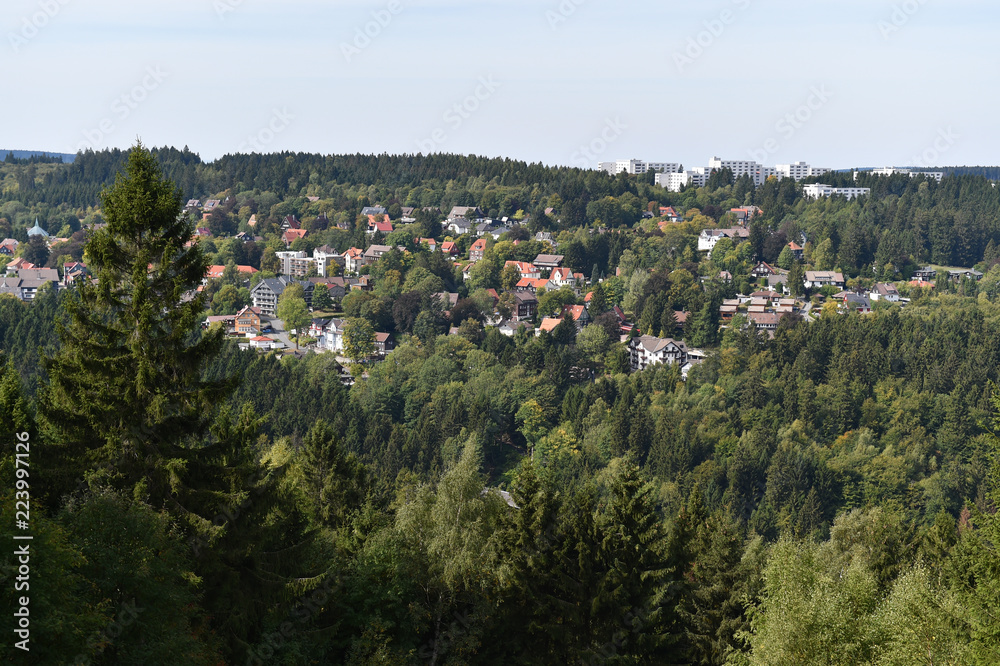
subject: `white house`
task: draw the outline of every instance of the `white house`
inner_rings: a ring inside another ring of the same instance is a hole
[[[457,218],[450,219],[443,223],[446,229],[453,234],[458,235],[469,233],[472,229],[472,223],[466,218],[459,217]]]
[[[250,348],[262,350],[269,350],[282,347],[281,343],[267,336],[258,336],[250,339],[249,344]]]
[[[318,338],[318,343],[321,348],[332,351],[342,351],[344,348],[343,334],[345,321],[340,319],[331,319],[326,324],[323,331],[322,336]]]
[[[831,286],[843,288],[845,284],[843,274],[839,272],[829,271],[806,271],[804,282],[804,286],[809,289]]]
[[[894,284],[884,283],[877,283],[869,294],[870,300],[875,301],[884,300],[890,302],[898,302],[900,299],[900,295]]]
[[[688,359],[688,353],[685,343],[668,338],[661,338],[645,335],[631,339],[629,346],[630,350],[631,366],[634,371],[642,370],[651,365],[659,363],[666,363],[683,365]]]
[[[737,242],[749,238],[749,229],[741,227],[736,227],[727,229],[704,229],[699,236],[697,249],[700,251],[711,251],[721,238],[730,238]]]

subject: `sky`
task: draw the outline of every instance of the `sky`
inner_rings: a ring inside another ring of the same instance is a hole
[[[993,38],[1000,23],[1000,3],[977,0],[397,0],[4,0],[0,15],[0,54],[6,87],[0,148],[74,153],[84,148],[129,147],[139,138],[148,146],[187,146],[207,161],[236,152],[387,153],[459,153],[592,168],[599,162],[633,158],[705,167],[712,156],[774,164],[804,161],[819,167],[1000,165],[1000,133],[994,131],[998,94],[993,77],[1000,55]]]

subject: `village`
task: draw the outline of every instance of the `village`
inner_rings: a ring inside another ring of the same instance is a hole
[[[707,355],[685,342],[685,327],[693,313],[679,309],[672,314],[677,330],[642,330],[619,303],[602,298],[594,312],[595,286],[602,286],[608,276],[586,275],[567,266],[555,234],[543,230],[529,236],[527,216],[488,218],[478,206],[454,206],[440,223],[440,237],[413,237],[412,243],[389,245],[382,240],[416,221],[416,208],[400,207],[395,221],[384,206],[364,206],[355,224],[363,224],[369,244],[339,252],[327,244],[301,249],[310,232],[295,214],[285,215],[275,232],[281,240],[269,261],[265,256],[259,268],[249,265],[210,265],[198,290],[213,289],[225,276],[248,292],[237,312],[206,315],[203,327],[219,326],[245,350],[301,357],[308,353],[334,354],[347,384],[355,381],[349,369],[384,360],[397,345],[396,334],[373,329],[360,354],[347,346],[349,316],[341,309],[345,298],[353,292],[374,292],[379,285],[374,268],[389,255],[404,260],[416,252],[438,254],[451,265],[461,284],[468,283],[493,246],[505,241],[513,251],[530,246],[543,250],[528,260],[507,258],[499,268],[503,278],[498,286],[478,290],[488,296],[477,301],[482,316],[464,325],[483,330],[490,326],[504,335],[552,335],[564,321],[579,332],[603,315],[603,323],[614,339],[627,345],[630,370],[637,371],[658,363],[679,364],[684,376]],[[893,282],[877,282],[867,288],[849,287],[841,271],[805,269],[807,238],[800,242],[789,241],[775,264],[759,261],[741,281],[748,294],[735,289],[733,273],[725,270],[697,277],[702,286],[714,282],[724,292],[713,327],[750,327],[772,338],[784,317],[809,322],[830,314],[869,313],[880,303],[904,306],[908,301]],[[20,242],[9,238],[0,242],[0,258],[7,259],[0,292],[30,302],[49,283],[62,290],[89,276],[85,262],[65,262],[60,269],[35,266],[19,254]],[[720,250],[730,251],[751,238],[750,222],[761,210],[754,205],[731,209],[724,217],[732,226],[701,229],[696,248],[704,263]],[[434,292],[432,305],[442,313],[448,335],[468,334],[452,314],[469,300],[469,290]],[[289,326],[278,316],[279,304],[289,287],[303,300],[310,317],[301,327]],[[662,206],[643,215],[643,223],[652,222],[655,232],[688,221],[672,207]],[[226,200],[188,200],[184,213],[207,223]],[[265,244],[269,239],[256,234],[257,216],[251,215],[244,230],[236,232],[228,242]],[[940,271],[927,265],[904,284],[909,288],[934,288]],[[29,240],[56,249],[68,239],[51,237],[37,222],[28,232]],[[970,269],[943,272],[948,281],[981,280],[983,273]],[[214,240],[209,226],[198,225],[188,245]],[[541,313],[538,306],[546,294],[560,294],[553,308],[551,297]],[[601,227],[589,230],[590,235],[612,233]],[[326,218],[311,228],[332,225]]]

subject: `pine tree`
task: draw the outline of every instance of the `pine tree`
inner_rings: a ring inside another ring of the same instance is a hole
[[[50,457],[49,481],[58,494],[73,487],[73,480],[84,471],[98,469],[118,487],[131,491],[139,486],[155,506],[174,503],[186,471],[194,464],[197,449],[192,446],[207,431],[213,411],[212,404],[225,394],[227,382],[204,382],[200,375],[203,364],[221,348],[223,331],[215,329],[197,338],[198,321],[205,308],[202,297],[185,298],[200,283],[207,266],[199,246],[184,247],[193,232],[190,222],[182,216],[180,194],[163,178],[153,157],[139,144],[131,152],[124,172],[101,196],[107,226],[94,234],[86,248],[88,266],[96,281],[82,284],[65,304],[66,321],[56,323],[62,349],[42,362],[50,379],[42,391],[40,415],[46,439],[58,453]]]
[[[315,423],[304,440],[301,451],[301,477],[297,484],[303,495],[303,500],[300,504],[313,523],[319,526],[336,527],[345,522],[351,510],[360,507],[364,500],[366,481],[364,469],[354,454],[346,454],[329,425],[322,420]]]

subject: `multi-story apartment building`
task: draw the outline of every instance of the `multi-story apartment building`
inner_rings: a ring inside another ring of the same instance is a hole
[[[296,277],[304,277],[309,273],[310,269],[316,265],[315,259],[307,256],[306,252],[302,251],[280,251],[275,253],[277,257],[281,262],[281,274]]]
[[[845,188],[836,188],[826,184],[821,184],[817,183],[804,186],[803,191],[804,196],[812,198],[827,197],[835,195],[839,195],[844,196],[849,199],[870,194],[870,188],[851,187]]]
[[[633,371],[642,370],[651,365],[664,363],[684,365],[688,359],[688,351],[684,342],[666,338],[659,338],[647,335],[643,335],[632,339],[629,345],[631,366]]]
[[[346,259],[329,246],[325,245],[313,250],[313,259],[315,262],[317,272],[320,277],[331,277],[334,272],[330,267],[336,265],[343,268],[346,264]],[[332,273],[328,276],[328,270]]]
[[[313,292],[315,285],[308,281],[299,281],[283,276],[276,278],[261,280],[251,291],[251,296],[254,308],[259,309],[261,315],[269,317],[275,317],[278,300],[288,286],[294,283],[301,285],[303,289],[306,305],[311,306]]]
[[[775,170],[779,178],[791,178],[798,182],[804,178],[822,176],[832,171],[827,168],[812,167],[805,162],[800,161],[792,164],[780,164],[776,165]]]
[[[629,160],[620,160],[613,162],[600,162],[597,169],[615,175],[622,172],[634,175],[646,173],[650,171],[660,171],[666,173],[671,173],[679,171],[682,165],[680,163],[662,162],[647,162],[635,159]]]
[[[885,168],[875,169],[869,173],[876,176],[891,176],[897,174],[905,174],[912,178],[920,176],[925,176],[940,182],[944,176],[944,172],[938,172],[916,171],[906,168],[884,167]],[[860,172],[856,171],[854,175],[855,181]]]

